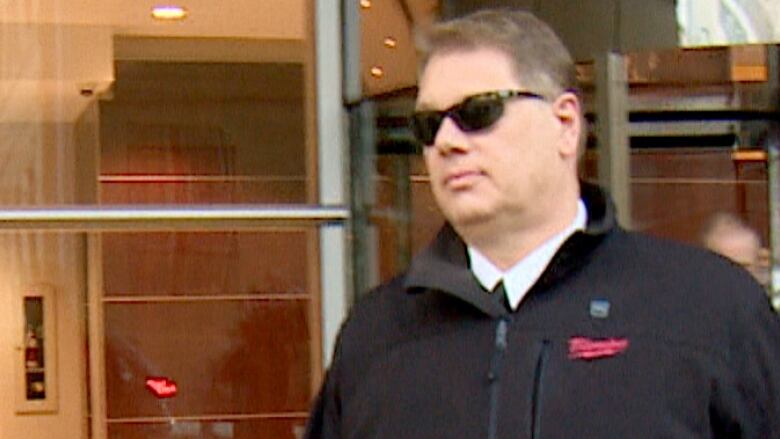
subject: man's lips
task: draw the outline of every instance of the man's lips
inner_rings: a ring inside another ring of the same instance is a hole
[[[476,170],[459,170],[448,174],[447,174],[444,180],[444,185],[454,189],[461,189],[473,183],[475,179],[484,176],[483,172]]]

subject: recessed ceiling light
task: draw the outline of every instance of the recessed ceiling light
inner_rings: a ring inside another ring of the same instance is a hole
[[[386,37],[384,40],[384,45],[389,48],[395,48],[397,45],[397,41],[395,38],[391,37]]]
[[[370,70],[371,75],[376,78],[381,78],[384,74],[384,72],[382,68],[378,66],[373,66]]]
[[[164,21],[170,21],[183,20],[189,14],[186,8],[178,6],[168,6],[156,6],[152,8],[151,14],[154,19]]]
[[[371,0],[360,0],[360,6],[365,9],[370,8],[372,4]]]

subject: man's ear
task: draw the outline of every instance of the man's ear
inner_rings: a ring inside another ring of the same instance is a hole
[[[567,91],[558,96],[552,104],[552,111],[559,121],[561,127],[559,152],[564,156],[577,157],[580,140],[583,128],[583,119],[581,113],[581,104],[579,99],[575,93]]]

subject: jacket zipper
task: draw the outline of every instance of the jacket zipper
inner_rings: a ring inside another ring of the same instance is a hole
[[[506,318],[501,318],[497,324],[496,329],[493,353],[488,374],[489,390],[489,408],[488,431],[488,439],[497,439],[497,434],[498,410],[500,384],[499,386],[499,377],[502,367],[503,360],[507,347],[507,331],[508,323]]]
[[[546,364],[548,360],[550,341],[544,340],[541,347],[534,374],[534,378],[532,394],[531,411],[531,439],[541,439],[541,418],[542,410],[541,399],[544,389],[545,374]]]

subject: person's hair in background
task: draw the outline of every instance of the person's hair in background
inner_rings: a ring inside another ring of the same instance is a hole
[[[739,218],[731,213],[719,212],[710,218],[702,232],[701,240],[703,245],[714,252],[722,255],[747,269],[762,284],[766,284],[766,270],[762,270],[761,257],[761,241],[758,233]]]

